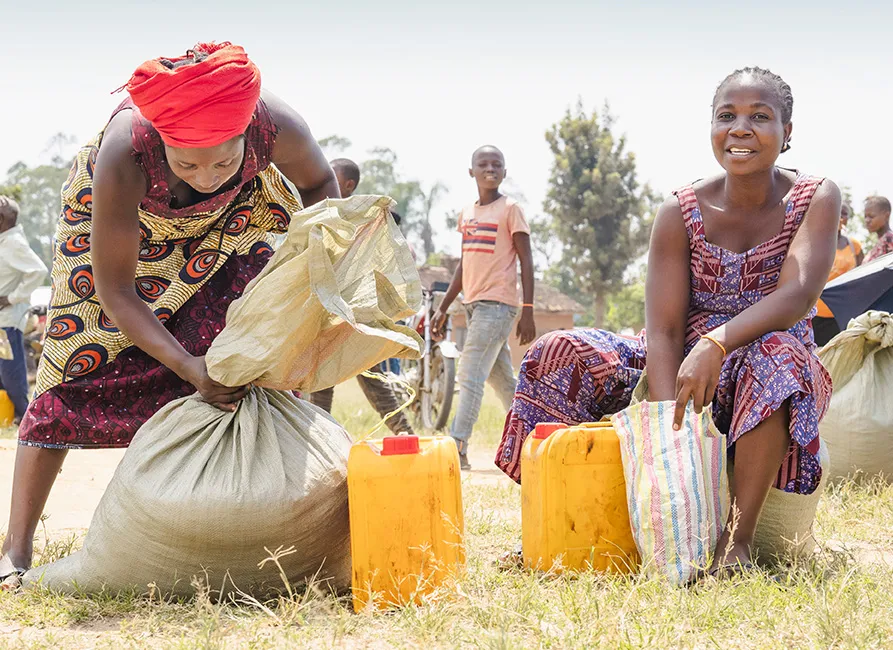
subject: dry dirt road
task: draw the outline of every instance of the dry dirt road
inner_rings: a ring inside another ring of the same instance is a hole
[[[119,462],[125,453],[124,449],[107,450],[80,450],[70,452],[53,489],[44,512],[46,516],[45,525],[52,537],[58,538],[58,533],[81,531],[89,526],[93,513]],[[0,440],[0,532],[4,533],[8,520],[16,444],[15,440]],[[472,483],[490,483],[507,479],[493,464],[493,451],[483,451],[471,454],[470,459],[474,469],[470,474]]]

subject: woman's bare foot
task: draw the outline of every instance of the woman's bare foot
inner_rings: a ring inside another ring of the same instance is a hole
[[[730,536],[727,529],[721,536],[716,548],[713,561],[708,571],[708,575],[723,577],[719,574],[734,574],[753,566],[751,554],[751,544],[739,540],[730,542]]]

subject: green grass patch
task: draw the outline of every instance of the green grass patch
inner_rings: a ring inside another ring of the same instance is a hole
[[[71,648],[268,649],[288,647],[325,648],[600,648],[739,648],[743,649],[812,648],[893,648],[893,562],[885,558],[893,556],[893,487],[880,484],[834,486],[824,494],[819,508],[817,530],[821,548],[815,557],[771,574],[759,571],[731,581],[709,580],[694,588],[677,588],[655,579],[588,574],[553,576],[523,571],[499,572],[493,561],[520,539],[520,489],[507,479],[482,482],[466,475],[462,480],[466,523],[467,572],[454,592],[434,594],[425,604],[387,613],[353,614],[347,599],[312,588],[273,602],[212,603],[204,594],[186,603],[134,597],[65,597],[41,591],[0,595],[0,647],[63,650]],[[335,414],[356,435],[363,433],[378,420],[353,381],[336,389]],[[504,415],[489,390],[474,444],[493,449],[500,435]],[[51,539],[36,559],[42,563],[71,552],[81,538]]]

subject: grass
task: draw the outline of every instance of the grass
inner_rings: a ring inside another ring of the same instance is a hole
[[[0,648],[66,649],[71,648],[271,649],[286,647],[331,648],[649,648],[893,648],[893,487],[879,484],[835,486],[823,495],[816,524],[822,550],[812,559],[782,570],[777,581],[764,572],[727,582],[708,581],[692,589],[673,588],[656,579],[611,577],[589,574],[560,577],[523,572],[499,572],[492,560],[520,537],[520,489],[508,480],[481,482],[463,478],[468,570],[455,593],[439,594],[424,605],[389,613],[353,615],[347,600],[312,589],[272,603],[214,604],[202,595],[189,603],[130,597],[64,597],[45,592],[29,592],[14,596],[0,594]],[[354,434],[364,433],[376,421],[354,381],[336,390],[335,413]],[[493,449],[501,430],[503,416],[489,393],[474,445]],[[79,539],[51,539],[38,559],[41,563],[70,552]]]

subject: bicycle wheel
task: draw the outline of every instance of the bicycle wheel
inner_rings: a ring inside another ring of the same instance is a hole
[[[422,370],[420,359],[402,359],[399,377],[415,389],[415,396],[408,408],[404,411],[414,428],[424,429],[424,423],[421,417],[421,403],[420,378]],[[404,404],[408,398],[409,394],[403,385],[395,383],[393,387],[399,403]]]
[[[456,363],[455,359],[444,357],[440,352],[439,346],[431,350],[431,376],[430,391],[422,391],[421,408],[422,422],[426,429],[440,430],[446,427],[449,419],[455,385]]]

